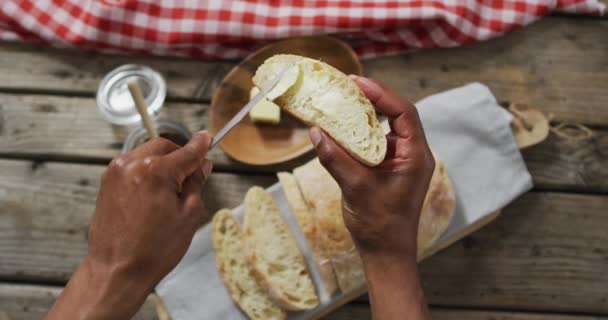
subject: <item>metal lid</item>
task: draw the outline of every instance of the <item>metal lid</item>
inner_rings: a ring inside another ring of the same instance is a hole
[[[166,95],[166,85],[164,80],[160,74],[149,67],[131,64],[121,66],[113,70],[103,78],[98,88],[97,93],[96,100],[99,112],[109,121],[114,124],[121,125],[133,124],[141,121],[141,118],[137,111],[136,107],[128,89],[127,84],[132,80],[136,80],[140,87],[148,108],[148,112],[155,116],[163,105]]]

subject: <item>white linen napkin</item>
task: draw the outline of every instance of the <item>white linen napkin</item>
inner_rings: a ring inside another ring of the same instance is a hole
[[[428,141],[435,153],[444,161],[448,174],[453,182],[456,195],[456,209],[454,217],[445,234],[435,244],[440,246],[444,240],[504,206],[532,187],[532,180],[514,140],[510,127],[511,115],[499,105],[487,87],[477,82],[465,86],[430,96],[416,103]],[[211,319],[246,319],[230,298],[216,270],[209,225],[197,232],[187,253],[178,266],[155,288],[174,320]],[[307,312],[290,314],[289,319],[307,319],[332,307],[335,301],[345,296],[341,292],[331,297],[322,297],[319,307]],[[278,183],[268,188],[278,202],[282,214],[291,226],[295,224],[281,187]],[[243,210],[240,206],[232,212],[242,219]],[[296,230],[296,238],[302,237]]]

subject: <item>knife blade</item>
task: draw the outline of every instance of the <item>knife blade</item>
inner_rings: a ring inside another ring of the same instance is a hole
[[[279,73],[266,88],[253,97],[217,134],[215,134],[213,138],[209,149],[212,149],[224,136],[246,116],[250,110],[274,88],[279,82],[290,68],[296,65],[292,63],[279,72]]]

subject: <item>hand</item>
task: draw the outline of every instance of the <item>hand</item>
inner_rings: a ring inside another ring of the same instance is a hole
[[[205,182],[211,171],[211,162],[205,159],[211,139],[208,133],[197,134],[183,149],[166,139],[158,139],[148,142],[132,152],[119,157],[113,160],[103,175],[94,216],[89,232],[89,253],[87,258],[93,264],[114,269],[121,269],[142,281],[154,285],[165,275],[174,268],[186,251],[195,232],[203,220],[203,205],[200,195]]]
[[[183,147],[161,138],[152,140],[134,150],[113,160],[103,174],[95,212],[89,231],[88,253],[48,317],[50,319],[95,319],[99,318],[128,319],[134,314],[157,283],[176,266],[187,250],[195,232],[203,221],[203,204],[201,198],[201,191],[212,170],[211,162],[205,158],[211,141],[210,135],[204,132],[196,135]]]
[[[367,167],[353,158],[330,137],[318,128],[311,129],[311,138],[322,163],[338,183],[342,191],[342,202],[344,221],[361,256],[365,272],[373,319],[391,320],[402,319],[407,315],[407,319],[428,320],[430,316],[418,276],[416,258],[418,220],[435,164],[427,142],[415,107],[386,86],[374,80],[353,76],[354,80],[378,110],[388,117],[391,130],[387,137],[387,154],[385,160],[376,167]]]
[[[419,216],[434,167],[434,160],[428,145],[415,107],[386,86],[376,81],[361,77],[351,76],[377,109],[388,117],[391,131],[387,136],[387,154],[385,160],[377,167],[368,167],[353,158],[329,136],[318,128],[311,129],[311,139],[317,151],[320,160],[340,186],[343,194],[343,213],[345,223],[350,232],[357,247],[362,255],[374,253],[406,255],[410,258],[416,258],[416,241]]]

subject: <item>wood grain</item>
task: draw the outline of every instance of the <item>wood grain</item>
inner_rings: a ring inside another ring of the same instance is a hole
[[[175,57],[164,57],[142,56],[122,54],[106,54],[87,51],[60,49],[17,43],[5,43],[1,45],[0,64],[0,89],[9,90],[44,91],[70,95],[75,94],[93,96],[102,78],[113,69],[124,64],[139,64],[148,66],[161,73],[167,84],[167,97],[175,99],[182,99],[200,101],[209,101],[214,90],[224,76],[234,64],[230,62],[205,62],[198,60]]]
[[[594,125],[608,125],[608,92],[601,84],[608,83],[608,43],[605,39],[608,29],[608,20],[592,19],[577,19],[570,17],[548,17],[530,26],[490,41],[457,48],[425,50],[403,55],[366,60],[363,64],[364,73],[387,83],[414,101],[427,95],[475,81],[487,84],[499,100],[526,103],[552,114],[557,121],[574,121]],[[146,64],[161,72],[167,80],[170,98],[198,101],[209,101],[214,88],[233,64],[227,63],[206,62],[192,59],[109,55],[34,47],[27,45],[3,44],[0,48],[0,90],[38,91],[43,90],[65,94],[84,94],[92,97],[101,78],[114,67],[126,63]]]
[[[8,278],[16,280],[62,282],[67,280],[86,252],[86,234],[88,225],[94,210],[96,193],[100,175],[105,167],[94,165],[78,165],[4,160],[0,160],[0,278]],[[211,176],[203,196],[207,211],[211,213],[223,207],[234,207],[240,204],[247,189],[252,185],[268,186],[277,180],[272,176],[239,176],[231,174],[216,173]]]
[[[3,315],[9,320],[28,320],[41,319],[46,314],[61,291],[61,287],[30,285],[16,285],[0,283],[0,319],[4,320]],[[432,318],[436,320],[459,320],[463,319],[474,320],[594,320],[607,319],[602,317],[533,313],[494,311],[486,311],[443,308],[431,308]],[[354,303],[345,306],[322,319],[329,320],[358,320],[371,319],[371,311],[368,304]],[[138,320],[154,320],[159,319],[155,311],[155,307],[151,295],[133,319]]]
[[[526,195],[505,209],[497,221],[423,262],[420,268],[429,302],[436,305],[552,310],[608,313],[608,262],[608,235],[605,231],[608,224],[608,196],[534,192]],[[59,283],[66,281],[86,251],[85,240],[86,228],[93,210],[96,188],[103,166],[0,160],[0,269],[0,278],[9,280],[48,281]],[[205,195],[210,211],[223,207],[232,207],[240,203],[248,187],[255,184],[267,186],[276,180],[272,177],[250,175],[214,174]]]
[[[52,159],[106,163],[121,152],[122,144],[133,126],[125,128],[113,126],[105,121],[97,112],[94,99],[90,98],[43,95],[20,95],[0,93],[0,156],[6,156],[47,160]],[[160,118],[174,121],[184,124],[192,133],[208,127],[208,104],[168,103],[161,113]],[[312,152],[301,158],[275,166],[250,167],[231,159],[219,148],[213,148],[209,155],[217,169],[228,169],[234,171],[252,171],[273,172],[280,169],[289,169],[304,162],[312,157]]]
[[[2,317],[2,313],[6,314],[10,320],[42,320],[54,302],[61,292],[61,287],[30,285],[20,285],[0,283],[0,319],[4,320]],[[145,302],[136,315],[131,319],[136,320],[157,320],[155,305],[150,296]]]
[[[431,314],[433,320],[523,320],[594,320],[607,319],[604,317],[583,316],[552,314],[515,312],[495,311],[484,311],[460,309],[440,308],[435,308],[431,307]],[[368,305],[362,304],[349,304],[325,317],[324,320],[371,319],[371,310]]]
[[[608,224],[608,196],[596,196],[560,193],[528,193],[504,209],[496,221],[420,264],[420,270],[426,295],[429,303],[445,306],[472,306],[488,308],[563,311],[608,314],[608,234],[605,229]]]
[[[56,159],[107,163],[113,157],[119,154],[122,143],[126,135],[126,130],[119,130],[105,122],[97,113],[93,100],[89,98],[62,97],[43,95],[17,95],[0,93],[0,156],[8,156],[43,160]],[[523,154],[530,171],[538,188],[558,190],[571,190],[608,192],[608,166],[602,165],[608,161],[608,131],[598,128],[591,139],[580,141],[565,140],[552,135],[543,143],[525,150]],[[161,118],[174,120],[183,123],[192,131],[197,131],[207,126],[208,118],[208,106],[203,104],[169,103],[162,113]],[[262,172],[273,173],[279,170],[290,170],[315,156],[312,152],[292,161],[273,166],[250,167],[231,159],[222,152],[221,148],[215,148],[208,154],[217,169],[241,172]]]

